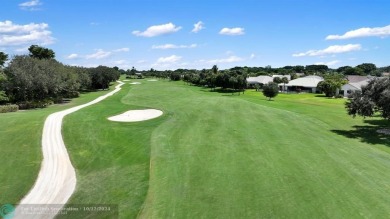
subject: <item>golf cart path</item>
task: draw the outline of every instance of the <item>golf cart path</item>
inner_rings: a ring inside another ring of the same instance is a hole
[[[42,144],[43,159],[38,177],[33,187],[25,197],[21,201],[19,205],[37,204],[46,205],[56,204],[56,207],[60,206],[64,206],[74,191],[76,186],[76,175],[75,170],[71,163],[68,153],[63,140],[61,130],[63,118],[67,115],[81,109],[99,102],[114,94],[119,91],[124,83],[118,81],[119,84],[116,86],[114,90],[88,103],[65,110],[51,114],[47,118],[43,127]],[[17,207],[15,211],[15,218],[26,218],[26,215],[20,215],[21,208]],[[55,215],[35,215],[35,217],[30,217],[33,215],[29,215],[28,218],[54,218]]]

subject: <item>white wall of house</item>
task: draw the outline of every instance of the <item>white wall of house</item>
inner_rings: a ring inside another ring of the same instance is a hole
[[[352,86],[351,84],[346,84],[342,86],[341,91],[343,91],[343,96],[346,97],[351,93],[357,91],[361,90],[360,89],[355,87],[356,86]]]

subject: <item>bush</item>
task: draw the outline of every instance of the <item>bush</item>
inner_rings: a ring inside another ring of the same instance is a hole
[[[46,100],[34,101],[28,101],[17,103],[17,104],[19,107],[19,109],[30,109],[41,108],[45,108],[50,105],[54,103],[53,100],[45,99]]]
[[[19,106],[17,105],[0,105],[0,113],[15,112],[17,112],[19,110]]]
[[[66,98],[78,98],[80,95],[81,94],[77,91],[69,91],[68,93],[63,96]],[[61,97],[61,101],[62,103],[62,99]]]

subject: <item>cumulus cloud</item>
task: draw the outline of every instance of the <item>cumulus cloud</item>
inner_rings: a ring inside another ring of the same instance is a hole
[[[168,24],[156,25],[148,27],[144,32],[136,30],[131,33],[137,36],[149,37],[153,37],[161,35],[173,33],[178,31],[183,27],[178,26],[178,27],[172,23],[166,23]]]
[[[243,61],[244,59],[240,57],[236,56],[231,56],[227,58],[218,59],[208,60],[204,62],[211,64],[226,63],[230,63]]]
[[[180,56],[174,55],[170,55],[172,56],[162,57],[158,58],[156,62],[153,64],[152,65],[153,68],[164,69],[174,69],[179,67],[177,66],[181,66],[180,65],[179,61],[183,58]]]
[[[158,58],[157,63],[161,64],[164,63],[174,63],[182,59],[182,57],[180,56],[173,55],[166,57],[162,57]]]
[[[79,58],[79,55],[75,53],[69,55],[65,58],[68,59],[74,59]]]
[[[86,59],[101,59],[106,58],[112,55],[112,52],[101,50],[103,49],[97,49],[95,53],[88,55],[86,55]]]
[[[354,30],[349,31],[342,35],[330,35],[326,37],[326,40],[334,40],[349,39],[353,38],[370,37],[385,37],[390,36],[390,25],[383,27],[379,27],[369,28],[367,27],[361,28]]]
[[[237,35],[241,35],[245,34],[244,29],[244,28],[237,27],[233,28],[226,28],[226,27],[220,30],[219,34],[224,35],[230,35],[234,36]]]
[[[197,46],[197,44],[183,45],[167,44],[163,44],[165,45],[154,45],[153,44],[152,49],[179,49],[192,48],[196,48]]]
[[[39,6],[43,4],[38,0],[31,0],[33,1],[29,1],[19,4],[19,7],[24,10],[37,10],[39,9],[38,5]]]
[[[53,34],[48,29],[49,25],[45,23],[38,23],[40,24],[32,23],[24,25],[15,24],[11,21],[8,20],[3,22],[0,21],[0,46],[17,46],[29,44],[37,44],[46,45],[54,43],[54,39],[51,35]]]
[[[114,52],[128,52],[129,50],[129,48],[119,48],[121,49],[116,49],[112,51]]]
[[[86,59],[102,59],[113,56],[116,53],[124,52],[128,52],[130,49],[125,47],[123,48],[115,49],[110,51],[106,51],[102,49],[96,49],[94,53],[83,56],[80,56]],[[67,59],[72,59],[79,58],[81,57],[77,54],[72,54],[68,56]]]
[[[361,50],[361,48],[362,48],[360,44],[348,44],[346,45],[336,45],[330,46],[325,49],[321,50],[310,50],[306,52],[298,53],[291,55],[294,57],[314,56],[320,56],[333,54],[346,53],[348,52]]]
[[[201,30],[205,28],[203,25],[205,24],[201,21],[200,21],[196,23],[195,22],[193,30],[191,32],[197,33]]]

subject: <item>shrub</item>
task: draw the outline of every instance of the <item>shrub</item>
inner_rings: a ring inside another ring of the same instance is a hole
[[[19,110],[19,106],[17,105],[0,105],[0,113],[15,112],[17,112]]]
[[[45,99],[46,100],[34,101],[28,101],[17,103],[17,104],[19,107],[19,109],[30,109],[41,108],[45,108],[50,105],[53,104],[53,100]]]

